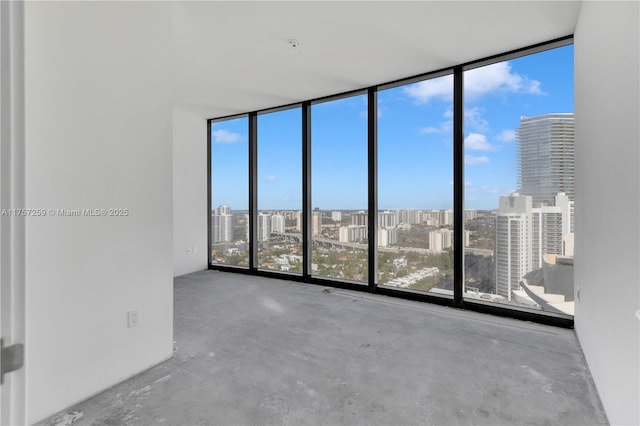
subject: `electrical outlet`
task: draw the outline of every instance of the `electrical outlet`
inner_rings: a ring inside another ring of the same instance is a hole
[[[187,247],[186,250],[186,255],[191,255],[192,253],[192,249],[191,247]]]
[[[139,311],[137,310],[131,310],[127,312],[128,325],[128,329],[129,328],[137,327],[140,323]]]
[[[192,251],[194,255],[198,254],[198,250],[197,246],[193,246],[193,247]]]

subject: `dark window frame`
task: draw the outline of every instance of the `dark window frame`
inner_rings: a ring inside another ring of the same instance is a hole
[[[208,171],[207,196],[208,269],[241,273],[257,276],[283,279],[326,286],[367,292],[436,304],[567,328],[574,328],[574,318],[569,315],[537,310],[532,308],[518,307],[485,301],[465,299],[463,293],[464,269],[464,232],[454,232],[453,250],[454,270],[454,293],[453,298],[436,294],[389,287],[375,284],[377,258],[376,232],[377,208],[377,91],[452,74],[454,78],[453,144],[454,190],[453,202],[454,218],[454,230],[464,230],[464,125],[463,121],[464,105],[463,92],[464,88],[463,73],[472,69],[573,44],[573,34],[563,37],[442,69],[368,87],[314,99],[261,110],[207,119],[207,167]],[[368,211],[369,243],[368,252],[369,266],[368,283],[364,285],[342,280],[318,277],[311,275],[311,105],[361,94],[368,94]],[[300,107],[302,116],[302,200],[303,222],[302,230],[303,262],[302,275],[261,269],[257,265],[257,243],[255,245],[257,208],[257,115]],[[251,237],[249,243],[249,267],[237,267],[211,263],[211,128],[213,123],[248,116],[249,154],[249,232]]]

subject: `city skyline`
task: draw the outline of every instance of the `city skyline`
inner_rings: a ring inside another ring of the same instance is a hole
[[[573,86],[566,81],[573,81],[573,46],[570,45],[465,72],[465,207],[487,210],[497,209],[499,197],[518,190],[518,164],[516,134],[522,116],[573,112]],[[452,143],[451,139],[452,77],[447,76],[378,92],[379,188],[379,209],[400,208],[440,209],[452,207]],[[325,210],[358,210],[367,208],[366,95],[312,105],[312,206]],[[258,202],[260,210],[301,209],[301,173],[300,108],[258,115]],[[247,121],[245,117],[212,123],[212,204],[233,204],[239,210],[248,208],[248,182]],[[223,180],[226,185],[215,185]]]

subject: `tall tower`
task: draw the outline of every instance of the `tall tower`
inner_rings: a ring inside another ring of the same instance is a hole
[[[230,207],[223,205],[215,208],[211,219],[212,221],[212,243],[227,242],[231,242],[233,237],[232,232],[232,217]]]
[[[574,126],[574,113],[557,113],[531,117],[521,117],[521,123],[516,135],[519,142],[519,172],[520,194],[532,196],[534,206],[553,205],[556,193],[563,192],[573,201],[575,189],[574,169],[575,157]]]
[[[303,220],[302,215],[302,211],[299,211],[295,212],[296,227],[296,231],[300,233],[302,232],[302,226]]]
[[[277,232],[281,233],[285,232],[285,217],[279,214],[275,214],[271,216],[271,232]]]
[[[263,213],[258,213],[257,220],[257,241],[269,241],[271,232],[271,225],[272,227],[271,219],[271,215]]]
[[[313,236],[317,236],[322,234],[322,212],[318,211],[314,211],[312,214],[312,234]]]
[[[542,259],[545,254],[549,254],[566,255],[564,248],[565,237],[572,232],[572,217],[573,201],[569,201],[568,197],[563,192],[556,195],[553,206],[544,206],[532,209],[532,253],[533,257],[532,264],[533,269],[542,267]]]
[[[496,270],[496,293],[511,300],[512,291],[519,289],[519,283],[522,277],[531,270],[533,260],[532,251],[532,197],[515,193],[510,196],[500,196],[499,207],[496,218],[495,266]]]

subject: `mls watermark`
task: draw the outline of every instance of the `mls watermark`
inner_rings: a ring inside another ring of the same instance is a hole
[[[46,209],[39,209],[21,208],[19,209],[3,209],[0,211],[0,215],[4,217],[43,217],[47,216],[54,217],[124,217],[129,216],[130,212],[129,208],[93,208],[71,209],[52,208]]]

